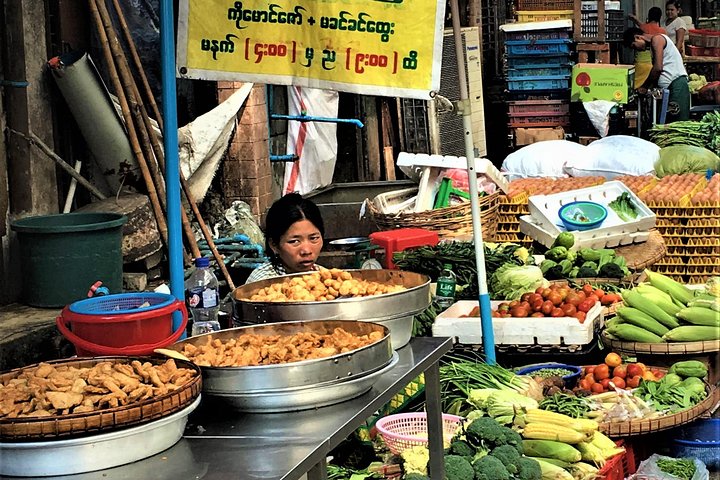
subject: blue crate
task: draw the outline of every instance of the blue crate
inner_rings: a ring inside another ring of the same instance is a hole
[[[529,30],[513,32],[506,32],[506,41],[523,40],[535,40],[533,41],[541,40],[570,39],[570,33],[569,29],[554,29],[550,30]]]
[[[547,66],[551,67],[563,65],[572,65],[569,55],[532,55],[534,56],[507,57],[506,61],[508,68],[539,67]]]
[[[548,76],[555,77],[561,76],[563,77],[567,76],[569,78],[572,66],[568,65],[550,65],[546,66],[524,66],[521,68],[513,68],[507,70],[507,77],[509,80],[522,79],[529,77],[544,77]]]
[[[714,418],[712,419],[699,420],[676,430],[675,437],[672,441],[671,450],[672,455],[677,458],[686,457],[694,457],[704,462],[710,471],[716,471],[720,470],[720,419]]]
[[[544,101],[553,100],[570,100],[570,93],[569,86],[563,89],[547,90],[521,90],[507,91],[505,97],[510,101],[544,100]]]
[[[512,91],[515,90],[545,90],[568,89],[570,75],[558,75],[556,76],[534,76],[522,77],[518,79],[508,79],[508,89]]]
[[[526,55],[569,54],[571,41],[567,39],[553,39],[549,40],[511,40],[505,42],[506,52],[509,56],[518,55]]]

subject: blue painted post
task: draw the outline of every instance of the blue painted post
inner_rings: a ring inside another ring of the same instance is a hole
[[[184,302],[184,279],[181,219],[181,208],[180,179],[178,146],[175,65],[175,45],[173,5],[172,0],[160,0],[160,35],[161,57],[162,93],[162,110],[164,125],[163,137],[165,158],[165,175],[167,199],[167,213],[169,262],[170,272],[170,285],[171,293],[178,299]],[[173,315],[173,330],[178,329],[181,323],[180,313],[176,311]],[[186,338],[184,333],[181,338]]]

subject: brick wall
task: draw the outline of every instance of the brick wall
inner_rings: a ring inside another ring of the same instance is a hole
[[[255,85],[237,116],[238,124],[231,140],[227,155],[222,166],[222,194],[227,205],[236,200],[241,200],[250,205],[258,220],[273,201],[272,190],[272,171],[269,159],[267,109],[265,91],[265,85]],[[221,103],[244,84],[241,82],[218,82],[218,99]]]

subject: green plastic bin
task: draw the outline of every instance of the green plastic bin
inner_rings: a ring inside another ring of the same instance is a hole
[[[122,226],[127,220],[126,216],[116,213],[73,213],[68,214],[28,217],[11,222],[11,228],[17,233],[20,253],[22,284],[21,296],[24,303],[37,307],[61,307],[86,297],[90,286],[99,280],[113,293],[120,293],[122,289]]]

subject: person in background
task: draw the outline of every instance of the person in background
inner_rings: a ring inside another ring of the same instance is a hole
[[[630,47],[639,52],[650,50],[652,58],[652,68],[648,77],[642,86],[637,89],[639,93],[646,93],[647,89],[657,84],[658,88],[669,89],[669,100],[667,114],[667,123],[674,121],[689,119],[690,101],[690,94],[687,75],[681,54],[668,36],[663,34],[648,34],[637,28],[633,27],[626,30],[623,36],[623,41],[626,47]]]
[[[684,20],[680,17],[682,12],[679,0],[668,0],[666,4],[666,15],[665,28],[667,32],[667,35],[675,45],[683,57],[684,55],[684,42],[687,32],[687,25]]]
[[[271,260],[252,271],[246,282],[248,283],[294,273],[307,272],[316,270],[320,267],[315,263],[323,246],[324,226],[322,217],[318,208],[312,201],[305,199],[298,193],[290,193],[277,200],[270,208],[266,217],[266,251]]]
[[[662,16],[662,10],[658,7],[653,7],[648,10],[647,21],[642,24],[634,14],[629,15],[629,19],[639,28],[645,33],[650,34],[667,34],[666,30],[659,24]],[[645,83],[652,68],[652,57],[651,52],[647,50],[648,51],[636,52],[635,61],[635,89],[639,88]]]

